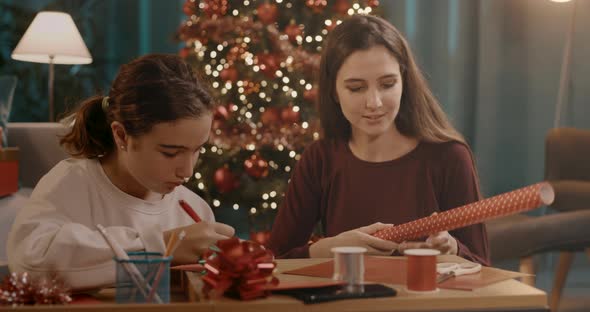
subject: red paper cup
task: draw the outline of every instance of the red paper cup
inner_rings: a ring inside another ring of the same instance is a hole
[[[436,256],[440,254],[440,250],[430,249],[410,249],[403,251],[407,258],[407,271],[406,269],[407,276],[406,280],[407,286],[407,291],[413,293],[430,293],[437,292],[436,281],[437,274],[436,271]]]

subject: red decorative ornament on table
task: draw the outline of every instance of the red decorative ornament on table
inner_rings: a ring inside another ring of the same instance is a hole
[[[260,244],[250,241],[241,241],[236,237],[225,240],[218,241],[217,246],[220,251],[216,252],[210,251],[205,255],[206,260],[205,267],[207,271],[206,275],[202,278],[205,285],[203,289],[204,294],[209,297],[218,297],[224,294],[236,296],[243,300],[249,300],[267,296],[269,293],[268,288],[279,283],[278,279],[272,275],[276,265],[272,252],[266,249]]]
[[[0,288],[0,304],[5,305],[10,305],[15,306],[29,304],[66,304],[72,301],[70,289],[65,284],[65,283],[54,274],[48,276],[37,278],[31,277],[28,272],[20,273],[14,272],[5,277]]]

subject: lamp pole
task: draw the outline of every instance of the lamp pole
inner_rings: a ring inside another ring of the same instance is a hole
[[[577,2],[574,0],[573,2],[568,34],[567,33],[566,41],[563,52],[558,93],[557,102],[555,109],[554,120],[553,128],[558,128],[560,124],[561,114],[563,107],[567,101],[567,95],[568,95],[566,91],[568,87],[570,79],[571,55],[573,37],[575,32],[575,28],[576,6]]]
[[[49,116],[49,120],[50,122],[54,122],[54,60],[54,56],[50,54],[49,59],[49,71],[48,86],[48,90],[49,94],[48,94]]]

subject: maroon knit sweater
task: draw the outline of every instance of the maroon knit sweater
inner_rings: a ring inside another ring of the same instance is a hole
[[[269,244],[270,249],[280,258],[309,258],[308,240],[316,224],[321,221],[323,233],[327,237],[376,222],[400,224],[470,203],[478,200],[477,183],[470,151],[465,146],[457,142],[437,143],[422,142],[413,150],[397,159],[384,162],[369,162],[361,160],[354,156],[345,142],[330,140],[320,140],[307,147],[293,173],[286,194],[274,223]],[[485,227],[481,223],[449,232],[457,239],[459,250],[458,256],[489,266],[489,251]]]

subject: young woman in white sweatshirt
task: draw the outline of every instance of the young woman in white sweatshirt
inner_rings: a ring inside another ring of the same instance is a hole
[[[40,180],[27,204],[20,211],[8,237],[7,252],[11,271],[26,271],[36,274],[56,272],[75,290],[101,287],[114,284],[115,278],[115,266],[113,253],[95,225],[101,223],[126,251],[164,251],[164,244],[172,230],[184,229],[188,234],[173,256],[175,264],[194,263],[199,254],[217,241],[234,236],[234,229],[227,225],[215,222],[211,209],[205,201],[182,185],[191,176],[202,146],[207,142],[212,122],[212,99],[190,68],[181,58],[173,55],[147,55],[122,66],[107,96],[93,96],[82,103],[74,115],[71,131],[60,141],[73,157],[59,163]],[[179,206],[179,199],[188,202],[202,219],[201,223],[195,223]]]

